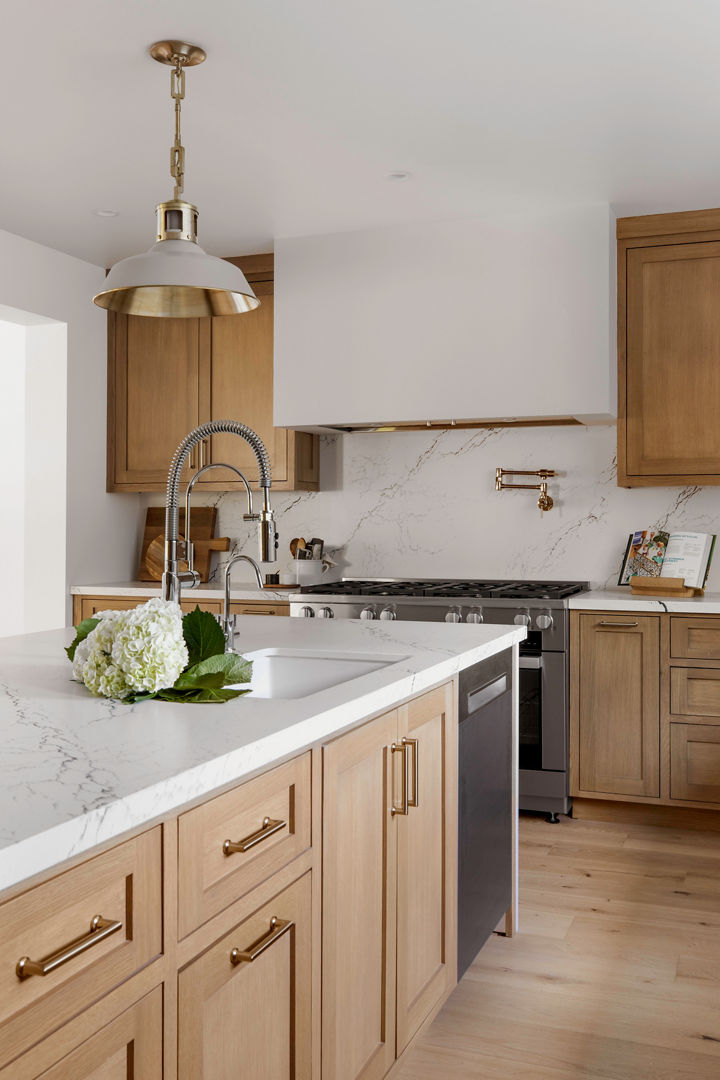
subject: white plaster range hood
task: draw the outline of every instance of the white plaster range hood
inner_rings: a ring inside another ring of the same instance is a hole
[[[403,225],[373,230],[276,240],[275,252],[275,425],[309,430],[478,425],[496,423],[610,423],[616,415],[614,279],[614,217],[605,203],[460,220]]]

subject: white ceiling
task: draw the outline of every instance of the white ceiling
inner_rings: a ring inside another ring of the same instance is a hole
[[[268,250],[274,237],[369,227],[393,222],[485,213],[489,206],[552,201],[610,201],[620,214],[713,206],[720,204],[720,5],[714,0],[348,0],[44,0],[12,5],[0,70],[3,159],[0,171],[0,227],[103,265],[151,246],[156,202],[171,196],[168,166],[172,124],[168,71],[147,57],[146,47],[158,38],[179,37],[202,44],[210,59],[188,72],[183,137],[187,148],[186,197],[200,205],[200,243],[215,255]],[[392,170],[411,170],[411,181],[393,184],[384,178]],[[100,219],[91,212],[102,206],[121,211],[116,219]]]

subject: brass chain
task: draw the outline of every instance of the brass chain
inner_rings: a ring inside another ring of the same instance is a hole
[[[174,56],[175,66],[171,72],[171,97],[174,101],[175,123],[175,136],[173,145],[170,152],[170,171],[175,183],[174,196],[176,200],[180,198],[184,189],[185,149],[181,140],[181,104],[185,94],[185,84],[184,57]]]

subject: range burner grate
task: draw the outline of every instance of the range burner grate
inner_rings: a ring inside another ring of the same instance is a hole
[[[546,581],[505,581],[469,580],[373,580],[347,579],[341,581],[302,587],[301,593],[339,596],[418,597],[497,599],[514,599],[520,601],[544,599],[563,599],[585,590],[587,586],[584,582]]]

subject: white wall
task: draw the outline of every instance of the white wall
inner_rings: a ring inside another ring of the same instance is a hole
[[[0,525],[0,564],[3,568],[3,595],[0,607],[0,636],[22,632],[24,612],[24,535],[25,450],[24,431],[25,397],[25,332],[23,327],[0,320],[0,483],[0,505],[2,509],[2,521]]]
[[[275,423],[281,426],[320,426],[377,422],[574,416],[590,421],[615,417],[614,253],[613,218],[606,203],[460,220],[424,223],[333,235],[278,239],[275,245]]]
[[[92,303],[92,296],[102,288],[104,269],[0,230],[0,304],[37,314],[67,325],[67,449],[47,443],[40,450],[48,458],[67,455],[67,539],[66,582],[119,580],[135,574],[138,497],[105,494],[106,451],[106,314]],[[53,543],[53,521],[47,521],[46,542]]]

